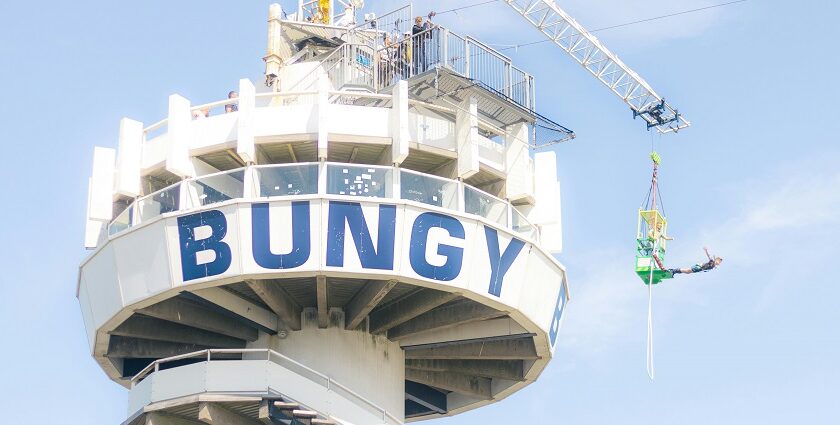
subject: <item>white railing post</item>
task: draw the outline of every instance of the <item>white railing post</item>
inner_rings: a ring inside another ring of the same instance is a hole
[[[471,79],[470,64],[471,62],[470,45],[469,41],[465,37],[464,41],[465,63],[464,76]]]
[[[505,69],[506,69],[504,86],[505,88],[504,92],[508,97],[512,98],[512,68],[511,63],[505,61]]]
[[[256,174],[256,169],[252,166],[246,166],[243,175],[243,198],[248,200],[253,199],[258,197],[259,195],[257,188],[258,182],[258,177]]]
[[[401,199],[401,169],[397,166],[393,166],[392,169],[393,174],[392,183],[392,199]]]
[[[458,188],[458,194],[459,192],[457,210],[460,212],[466,212],[465,209],[466,187],[462,180],[459,179],[457,182]]]
[[[442,34],[439,38],[442,40],[442,48],[441,48],[443,67],[447,67],[449,63],[449,50],[448,48],[449,30],[445,28],[438,32]]]
[[[325,195],[327,192],[327,166],[326,162],[322,160],[318,163],[319,168],[318,175],[318,195]]]
[[[179,201],[178,210],[183,211],[189,209],[189,187],[188,180],[184,178],[179,184]]]

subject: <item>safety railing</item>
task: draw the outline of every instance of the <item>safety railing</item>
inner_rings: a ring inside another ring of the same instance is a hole
[[[360,404],[380,414],[384,423],[402,424],[401,420],[380,406],[328,376],[272,349],[208,349],[155,360],[130,379],[131,388],[147,377],[162,370],[183,366],[184,360],[195,359],[199,362],[212,362],[215,354],[217,360],[231,361],[231,356],[240,356],[244,359],[251,360],[264,360],[281,366],[312,382],[322,385],[328,392],[339,393],[344,397],[354,400],[355,404]]]
[[[539,229],[532,224],[507,201],[489,194],[459,181],[389,166],[382,166],[327,162],[309,162],[250,166],[188,179],[139,198],[125,208],[109,225],[109,235],[115,235],[171,212],[191,210],[238,199],[267,199],[286,196],[325,195],[395,199],[414,202],[477,216],[497,225],[539,242]]]
[[[395,34],[383,33],[376,44],[374,59],[374,72],[376,76],[375,90],[382,90],[401,80],[408,79],[439,67],[448,69],[481,85],[530,110],[534,110],[534,80],[532,76],[513,66],[511,60],[497,51],[472,38],[459,35],[443,27],[435,26],[416,34]]]

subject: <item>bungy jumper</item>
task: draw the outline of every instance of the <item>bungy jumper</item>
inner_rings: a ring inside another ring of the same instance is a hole
[[[658,284],[664,280],[673,278],[675,274],[690,274],[709,271],[721,264],[722,258],[708,254],[708,248],[703,248],[709,260],[701,264],[697,264],[689,268],[666,268],[664,264],[667,242],[674,239],[667,235],[667,221],[660,209],[661,199],[658,184],[658,167],[661,163],[661,158],[656,152],[652,152],[650,156],[653,163],[653,170],[650,189],[646,198],[639,210],[636,241],[636,264],[635,271],[645,284],[650,285]]]
[[[704,248],[709,261],[701,265],[696,265],[688,269],[669,269],[664,266],[667,242],[674,239],[667,234],[667,221],[664,215],[664,209],[660,212],[661,197],[658,184],[658,168],[661,163],[661,158],[658,153],[653,152],[649,155],[653,163],[653,170],[649,192],[638,213],[636,244],[636,259],[635,272],[648,287],[649,302],[648,311],[647,360],[646,366],[649,377],[653,380],[655,376],[653,361],[652,287],[664,280],[673,278],[675,274],[687,274],[710,270],[718,266],[723,259],[709,255],[708,250]]]

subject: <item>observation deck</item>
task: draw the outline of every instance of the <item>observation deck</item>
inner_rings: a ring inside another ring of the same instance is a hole
[[[96,148],[90,184],[85,244],[92,251],[80,267],[78,290],[91,353],[110,378],[130,389],[127,423],[229,423],[212,419],[232,415],[241,423],[278,423],[391,424],[455,414],[498,401],[536,380],[552,356],[569,294],[565,270],[552,254],[562,250],[559,186],[553,152],[531,153],[538,117],[533,111],[533,79],[525,73],[494,88],[492,79],[477,81],[473,72],[450,64],[455,36],[469,52],[481,44],[437,27],[423,43],[430,58],[435,37],[447,46],[438,61],[415,74],[412,61],[403,79],[379,64],[377,50],[364,37],[378,37],[377,30],[344,28],[280,19],[279,5],[271,8],[265,89],[240,79],[239,97],[198,105],[179,95],[169,96],[169,116],[149,126],[126,117],[121,121],[117,149]]]

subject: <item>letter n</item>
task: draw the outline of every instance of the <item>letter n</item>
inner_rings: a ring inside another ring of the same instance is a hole
[[[345,230],[348,226],[363,268],[372,269],[392,270],[394,262],[394,250],[396,205],[379,204],[379,215],[378,240],[375,249],[360,203],[334,201],[330,201],[328,216],[326,265],[332,267],[344,267]]]

